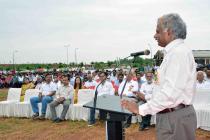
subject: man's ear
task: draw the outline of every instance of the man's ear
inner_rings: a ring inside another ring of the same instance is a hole
[[[172,40],[174,38],[173,34],[172,29],[167,29],[167,34]]]
[[[167,29],[167,34],[169,37],[172,33],[172,30],[171,29]]]

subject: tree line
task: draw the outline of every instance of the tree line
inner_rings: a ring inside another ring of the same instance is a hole
[[[153,59],[144,59],[140,57],[136,57],[134,61],[134,59],[121,59],[113,61],[101,62],[94,62],[94,61],[89,64],[88,64],[81,62],[77,64],[73,62],[68,64],[62,63],[55,63],[37,64],[14,64],[16,65],[10,64],[0,64],[0,70],[5,70],[7,71],[14,70],[14,69],[18,71],[27,70],[34,70],[43,68],[46,69],[50,69],[67,68],[79,68],[86,67],[94,69],[104,69],[116,67],[123,66],[130,66],[140,68],[146,66],[153,66],[154,64],[154,63]]]

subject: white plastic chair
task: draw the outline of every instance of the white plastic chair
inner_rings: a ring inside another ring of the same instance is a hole
[[[73,105],[70,109],[70,119],[73,120],[83,120],[87,121],[88,119],[89,114],[89,110],[88,108],[84,108],[83,105],[88,102],[92,100],[93,100],[94,96],[94,90],[90,89],[82,89],[78,91],[78,102],[77,104],[73,104]]]
[[[21,88],[11,88],[8,90],[8,94],[7,99],[6,101],[1,101],[0,104],[0,116],[5,116],[7,117],[14,116],[14,107],[13,105],[18,102],[20,101]]]
[[[209,110],[210,104],[210,88],[208,89],[197,89],[196,93],[194,97],[193,102],[192,102],[196,112],[197,124],[197,128],[202,128],[200,129],[208,130],[209,132],[210,128],[210,108]]]
[[[24,100],[24,102],[19,102],[15,104],[14,105],[14,116],[17,117],[27,117],[27,118],[31,117],[33,113],[32,114],[32,109],[30,103],[30,98],[33,97],[38,96],[39,92],[39,90],[37,89],[28,89],[27,91],[26,89]]]

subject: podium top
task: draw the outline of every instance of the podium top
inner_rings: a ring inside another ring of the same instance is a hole
[[[121,100],[119,96],[109,95],[107,94],[103,94],[105,95],[98,96],[97,99],[96,105],[95,109],[97,110],[101,110],[111,112],[120,113],[118,114],[132,115],[132,113],[127,110],[122,108],[121,105]],[[84,107],[89,108],[94,108],[94,101],[91,101],[89,102],[82,106]],[[123,97],[123,99],[128,99],[125,97]]]

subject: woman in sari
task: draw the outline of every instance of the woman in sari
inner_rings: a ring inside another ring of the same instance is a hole
[[[27,89],[32,89],[36,86],[31,82],[30,83],[29,78],[25,77],[23,81],[23,85],[21,87],[21,91],[20,102],[23,102],[24,100],[25,93]]]
[[[77,104],[78,100],[78,92],[79,90],[84,88],[82,82],[82,80],[79,76],[75,78],[74,87],[74,104]]]

